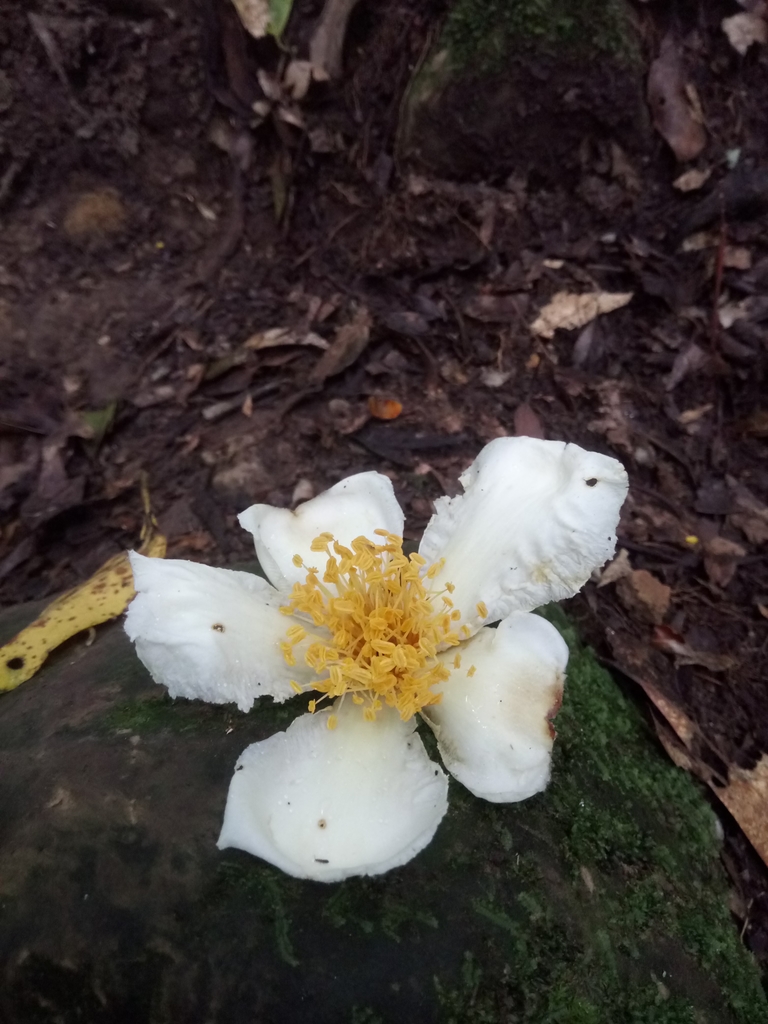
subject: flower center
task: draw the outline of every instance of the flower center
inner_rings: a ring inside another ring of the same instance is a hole
[[[306,620],[330,633],[330,640],[324,640],[297,624],[291,627],[281,648],[288,665],[296,665],[295,646],[309,639],[303,659],[319,676],[305,688],[320,691],[323,696],[308,703],[312,713],[320,701],[350,694],[353,703],[363,706],[365,719],[372,721],[385,705],[396,709],[406,721],[423,707],[440,702],[441,694],[433,689],[449,677],[449,669],[437,660],[437,651],[460,643],[454,624],[462,617],[449,596],[454,587],[450,584],[438,595],[427,588],[442,567],[442,561],[423,571],[427,560],[418,554],[404,555],[401,538],[377,529],[381,544],[359,536],[347,549],[326,532],[312,541],[311,550],[328,554],[324,571],[305,566],[300,556],[294,556],[294,564],[307,570],[306,583],[295,583],[288,602],[280,611]],[[335,728],[335,716],[329,717],[329,728]],[[297,684],[293,684],[298,693],[304,690]]]

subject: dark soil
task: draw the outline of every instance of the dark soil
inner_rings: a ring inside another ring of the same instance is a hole
[[[314,87],[301,107],[305,131],[272,116],[254,128],[248,105],[262,95],[256,69],[276,67],[277,50],[243,38],[227,4],[181,0],[39,0],[35,25],[21,4],[0,0],[0,597],[5,606],[47,597],[89,576],[109,555],[136,544],[141,523],[140,480],[144,472],[170,555],[224,564],[252,553],[234,515],[255,500],[290,506],[353,472],[374,468],[391,475],[413,539],[424,529],[435,497],[456,490],[458,475],[486,441],[503,434],[539,433],[615,454],[627,465],[632,486],[618,535],[634,569],[646,569],[672,590],[664,623],[615,585],[590,584],[571,609],[601,656],[631,679],[652,684],[695,723],[709,768],[723,783],[734,768],[750,770],[768,750],[768,402],[765,389],[768,360],[768,50],[755,46],[742,59],[718,27],[731,3],[681,4],[680,46],[704,112],[709,142],[697,165],[713,172],[702,189],[684,194],[670,184],[683,169],[649,129],[627,154],[620,137],[587,122],[568,162],[531,170],[511,165],[484,182],[477,153],[458,146],[453,167],[410,166],[397,155],[398,127],[405,88],[433,37],[439,3],[364,1],[351,21],[343,82]],[[723,811],[737,922],[750,949],[768,961],[768,885],[765,868],[732,819]],[[541,341],[529,329],[538,312],[558,291],[634,292],[633,302],[584,330]],[[371,320],[366,350],[341,372],[313,373],[321,353],[313,344],[243,347],[253,335],[278,327],[332,341],[340,327]],[[662,30],[651,5],[640,4],[647,61],[655,56]],[[289,39],[299,45],[322,5],[299,0]],[[377,418],[382,398],[403,404],[395,421]],[[682,240],[704,230],[708,246],[684,251]],[[735,303],[742,318],[716,317],[714,309]],[[585,95],[606,95],[582,72]],[[578,73],[569,66],[569,88],[579,87]]]

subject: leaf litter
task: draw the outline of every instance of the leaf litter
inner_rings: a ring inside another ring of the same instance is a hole
[[[161,512],[183,499],[191,513],[168,521],[169,549],[225,565],[251,553],[226,524],[245,501],[293,504],[349,473],[376,468],[391,474],[417,541],[439,493],[458,493],[458,477],[482,442],[503,434],[540,432],[621,456],[633,481],[610,585],[591,585],[572,609],[595,647],[664,695],[726,767],[755,764],[768,747],[765,640],[768,575],[765,553],[767,411],[763,384],[768,188],[757,139],[768,97],[757,43],[740,59],[711,12],[661,47],[649,98],[658,141],[617,129],[620,101],[586,72],[572,84],[590,102],[589,121],[560,165],[547,155],[563,133],[549,116],[528,119],[523,146],[503,157],[499,128],[486,147],[480,172],[466,172],[449,131],[440,141],[448,161],[408,163],[394,137],[404,89],[428,42],[429,15],[407,0],[364,26],[353,47],[330,46],[322,60],[343,80],[339,89],[321,81],[309,47],[316,29],[296,7],[283,43],[214,31],[202,59],[194,19],[179,19],[138,41],[130,24],[103,12],[97,26],[149,76],[146,96],[117,61],[93,46],[87,76],[63,45],[55,55],[82,108],[104,113],[105,121],[88,139],[73,134],[71,96],[51,96],[47,122],[29,98],[58,76],[39,45],[34,63],[11,48],[6,56],[12,76],[30,87],[15,96],[2,127],[15,148],[0,184],[5,236],[0,241],[0,333],[20,340],[11,373],[0,367],[0,570],[3,601],[48,598],[96,570],[140,529],[131,498],[138,472],[148,470]],[[110,190],[119,231],[102,231],[97,256],[57,224],[52,195],[65,215],[84,194]],[[115,414],[98,448],[81,433],[60,433],[68,418],[116,403]],[[73,145],[94,170],[94,181],[69,183],[51,172]],[[624,314],[580,308],[583,296],[633,296]],[[557,293],[576,297],[569,312],[530,330]],[[745,941],[768,949],[768,915],[750,916]],[[730,503],[697,507],[701,487],[721,481]],[[650,4],[648,39],[664,37],[663,5]],[[370,399],[402,405],[393,421],[372,416]],[[743,890],[745,902],[768,888],[751,869]],[[124,173],[137,140],[143,175]],[[675,755],[695,764],[698,754],[677,743]],[[543,80],[527,68],[524,89]],[[692,189],[672,188],[683,170]],[[699,248],[681,243],[701,232]]]

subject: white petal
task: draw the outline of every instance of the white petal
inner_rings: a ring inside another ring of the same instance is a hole
[[[261,858],[295,877],[331,882],[355,875],[376,875],[408,862],[430,842],[447,808],[447,777],[440,767],[429,760],[413,721],[403,723],[395,711],[385,708],[374,723],[365,722],[360,709],[349,702],[338,711],[338,728],[327,729],[328,714],[302,715],[287,730],[248,747],[239,758],[229,790],[219,848],[236,847]]]
[[[421,713],[432,727],[446,768],[476,796],[495,802],[516,802],[543,790],[549,780],[551,751],[555,734],[549,720],[560,704],[569,649],[556,628],[535,614],[516,612],[501,622],[497,629],[485,628],[460,648],[461,665],[442,686],[443,700]],[[451,668],[455,650],[439,656]],[[466,674],[473,665],[476,670],[473,676]]]
[[[575,595],[593,571],[612,555],[616,542],[615,530],[628,486],[627,473],[617,460],[562,442],[518,437],[497,439],[489,443],[460,479],[466,493],[457,497],[439,499],[420,546],[420,552],[431,564],[444,556],[446,564],[434,583],[439,587],[447,581],[454,584],[453,601],[472,631],[483,622],[494,622],[516,610],[528,611],[549,602]],[[486,604],[488,615],[484,619],[476,609],[479,602]]]
[[[268,694],[280,702],[294,695],[289,681],[307,682],[312,678],[297,649],[299,664],[289,669],[278,646],[293,620],[279,612],[280,596],[264,579],[249,573],[222,569],[182,560],[149,558],[131,552],[131,562],[137,594],[126,613],[125,630],[135,643],[138,656],[156,681],[167,687],[170,695],[203,700],[213,703],[236,703],[240,710],[248,711],[256,698]]]
[[[240,525],[253,534],[258,560],[271,582],[280,589],[289,589],[295,581],[304,582],[307,571],[293,565],[292,559],[298,553],[307,565],[323,569],[325,555],[310,551],[311,542],[323,532],[332,533],[336,540],[347,546],[360,535],[374,539],[374,530],[383,529],[402,537],[404,518],[389,478],[376,472],[367,472],[345,478],[326,491],[297,507],[295,511],[262,504],[252,505],[239,516]]]

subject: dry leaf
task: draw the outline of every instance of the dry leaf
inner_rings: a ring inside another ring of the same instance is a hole
[[[729,766],[729,779],[727,785],[717,784],[723,780],[714,780],[711,767],[694,751],[701,742],[698,730],[693,722],[674,703],[664,696],[651,684],[642,679],[637,679],[644,691],[667,722],[685,750],[673,753],[661,733],[660,738],[674,761],[684,767],[688,767],[708,784],[715,795],[733,816],[764,862],[768,865],[768,758],[764,755],[753,769],[747,770],[734,766]],[[689,755],[687,764],[684,751]]]
[[[309,384],[322,384],[327,378],[342,372],[356,361],[368,345],[372,320],[367,308],[363,306],[358,309],[350,322],[338,328],[329,348],[322,356],[309,375]]]
[[[722,327],[727,330],[738,320],[749,318],[751,311],[751,304],[750,297],[739,301],[729,302],[720,307],[717,312],[719,322]]]
[[[741,270],[749,270],[752,266],[752,258],[750,250],[742,246],[733,246],[729,245],[724,247],[723,256],[723,266],[726,267]]]
[[[725,671],[735,665],[735,660],[733,656],[697,650],[693,648],[678,634],[668,626],[661,625],[654,628],[652,641],[654,646],[661,650],[674,656],[678,665],[698,665],[715,672]]]
[[[268,0],[232,0],[242,23],[246,30],[255,38],[261,38],[267,35],[270,19],[270,10]]]
[[[509,380],[512,375],[510,371],[503,371],[493,367],[485,367],[480,370],[480,379],[483,385],[489,388],[493,389],[501,387]]]
[[[635,168],[625,153],[617,143],[611,142],[611,175],[618,180],[630,192],[639,194],[642,190],[642,181]]]
[[[714,248],[719,246],[721,240],[719,232],[707,231],[700,231],[692,234],[685,238],[682,243],[680,248],[682,252],[690,252],[701,251],[707,248]]]
[[[670,373],[664,381],[665,391],[671,391],[689,375],[703,368],[709,361],[709,356],[698,346],[692,342],[678,353],[675,359]]]
[[[616,556],[606,567],[601,573],[597,584],[598,588],[605,586],[622,578],[628,575],[633,571],[629,558],[629,553],[625,548],[621,548]]]
[[[682,192],[687,192],[697,190],[701,188],[711,176],[712,172],[711,168],[702,170],[693,168],[685,172],[676,178],[673,182],[673,187]]]
[[[303,99],[307,93],[313,77],[313,67],[310,61],[292,60],[288,65],[283,76],[283,86],[295,101]]]
[[[706,146],[706,134],[702,125],[696,117],[691,102],[687,93],[682,64],[674,38],[667,34],[661,45],[659,57],[653,61],[649,70],[647,93],[656,129],[669,145],[678,160],[683,162],[695,159]]]
[[[516,408],[514,415],[514,427],[516,436],[526,436],[541,439],[545,439],[546,434],[542,423],[538,415],[528,403],[523,403]]]
[[[640,620],[655,624],[662,622],[669,608],[671,596],[671,588],[663,583],[646,570],[632,570],[630,573],[620,578],[617,583],[617,594],[627,611],[638,616]]]
[[[464,303],[463,310],[466,315],[482,322],[505,322],[518,320],[523,312],[527,297],[510,294],[506,295],[493,295],[481,294],[473,297]]]
[[[287,328],[274,328],[251,335],[243,344],[243,349],[258,350],[281,346],[313,346],[325,350],[329,349],[329,343],[316,333],[309,331],[297,331]]]
[[[760,43],[765,44],[768,40],[768,25],[760,14],[753,12],[744,12],[722,19],[721,26],[733,48],[744,57],[752,43]]]
[[[47,606],[38,618],[0,649],[0,691],[12,690],[30,678],[37,672],[52,650],[78,633],[116,617],[123,612],[134,595],[131,569],[127,553],[123,552],[105,562],[89,580],[67,592]],[[163,557],[166,549],[166,539],[157,533],[143,545],[140,552],[150,557]]]
[[[704,565],[710,581],[721,588],[726,588],[734,576],[740,559],[746,555],[746,550],[740,545],[726,538],[716,536],[704,542]]]
[[[627,305],[633,297],[633,293],[618,293],[598,292],[579,294],[559,291],[541,311],[531,326],[532,333],[545,338],[552,338],[556,329],[571,330],[581,328],[601,314],[607,313]]]
[[[315,68],[331,79],[340,77],[342,70],[342,59],[344,42],[348,22],[357,0],[325,0],[322,14],[309,43],[310,59]]]
[[[768,507],[760,501],[744,485],[738,485],[733,496],[734,504],[734,511],[729,518],[731,523],[743,532],[750,542],[757,545],[768,542]]]
[[[763,860],[768,866],[768,756],[763,755],[755,767],[748,771],[736,766],[730,768],[728,786],[723,789],[713,788],[720,799],[739,824],[747,837]]]
[[[677,418],[678,423],[684,427],[689,426],[699,421],[703,417],[713,410],[714,406],[711,402],[707,404],[681,412]]]
[[[599,408],[600,418],[593,420],[588,423],[589,430],[603,435],[615,447],[629,454],[633,454],[635,449],[632,439],[633,432],[631,420],[631,416],[625,408],[620,387],[615,381],[607,380],[595,386],[600,402]]]
[[[403,407],[399,400],[380,398],[372,395],[368,399],[368,408],[372,416],[377,419],[384,420],[391,420],[397,418],[402,413]]]

